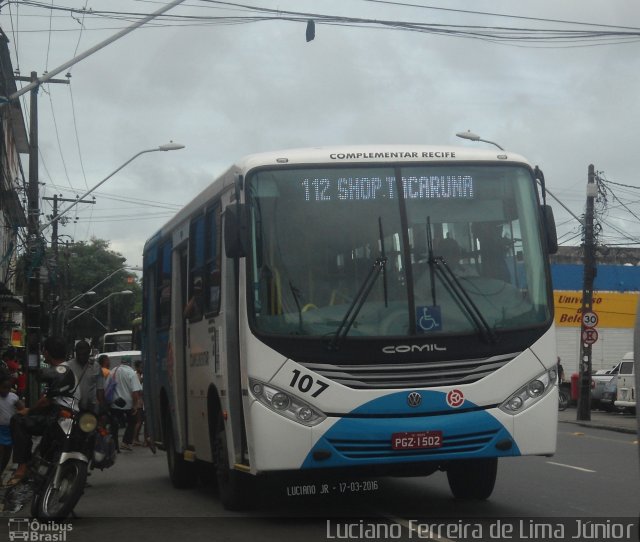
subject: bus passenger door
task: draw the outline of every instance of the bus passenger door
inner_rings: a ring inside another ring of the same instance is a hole
[[[175,331],[174,335],[176,343],[175,348],[176,355],[175,380],[176,403],[179,408],[175,409],[178,413],[176,421],[180,444],[179,448],[184,449],[188,448],[189,442],[189,432],[188,369],[189,352],[188,347],[188,330],[182,312],[187,294],[188,260],[187,243],[177,250],[178,267],[177,279],[174,283],[176,286],[177,308],[174,312],[175,319],[174,326]]]
[[[211,460],[207,400],[209,387],[213,376],[213,348],[212,335],[215,335],[215,326],[209,299],[212,288],[211,274],[208,266],[209,258],[210,223],[214,216],[208,208],[191,218],[189,229],[188,254],[181,259],[181,269],[184,300],[183,310],[180,316],[184,331],[185,388],[184,395],[187,405],[185,422],[187,427],[185,444],[189,450],[195,452],[195,457],[204,460]]]

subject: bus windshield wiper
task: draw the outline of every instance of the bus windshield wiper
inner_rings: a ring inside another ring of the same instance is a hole
[[[378,277],[385,267],[387,262],[387,257],[378,257],[375,261],[348,309],[340,325],[328,346],[332,350],[338,350],[340,342],[345,338],[352,326],[366,300]]]
[[[289,280],[289,287],[295,302],[297,309],[298,313],[299,327],[299,331],[301,335],[304,330],[303,323],[302,310],[300,302],[300,296],[301,294],[299,288],[295,287],[291,280]]]
[[[462,285],[458,278],[448,265],[444,257],[440,256],[434,256],[430,217],[426,218],[427,231],[428,262],[431,278],[431,285],[433,305],[436,305],[435,275],[439,276],[445,285],[458,302],[466,311],[469,317],[482,336],[485,342],[489,342],[494,345],[498,340],[493,330],[489,325],[476,304]]]
[[[497,339],[495,333],[486,320],[477,305],[460,282],[458,278],[448,265],[444,257],[440,256],[433,257],[431,255],[429,259],[429,264],[435,272],[443,281],[451,293],[465,310],[485,341],[496,345]]]

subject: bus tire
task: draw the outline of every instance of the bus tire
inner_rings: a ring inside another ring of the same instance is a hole
[[[485,500],[489,498],[494,488],[497,474],[497,458],[483,458],[479,459],[451,461],[447,469],[447,477],[450,488],[455,498],[460,499],[466,499]]]
[[[213,444],[213,454],[215,466],[215,473],[219,497],[221,502],[225,509],[232,511],[237,511],[250,509],[255,505],[255,501],[253,487],[251,476],[231,468],[228,457],[227,440],[224,423],[221,416],[216,426]]]
[[[165,418],[165,443],[168,469],[170,478],[173,486],[178,489],[186,489],[194,487],[197,482],[197,473],[195,464],[185,460],[183,456],[176,451],[176,444],[171,417],[168,414]]]

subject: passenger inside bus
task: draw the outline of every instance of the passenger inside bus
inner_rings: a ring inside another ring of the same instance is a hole
[[[434,246],[435,257],[441,256],[446,263],[454,270],[459,266],[459,261],[463,254],[463,250],[454,238],[452,237],[450,232],[447,232],[446,237],[439,239],[439,242],[434,242],[435,248]]]
[[[493,278],[507,282],[511,279],[508,267],[506,262],[506,258],[509,247],[510,240],[502,236],[503,223],[498,222],[482,222],[474,224],[474,234],[478,241],[480,246],[481,268],[481,275],[488,278]]]
[[[195,321],[201,319],[203,315],[203,302],[204,304],[202,277],[196,276],[193,281],[192,294],[184,310],[183,314],[184,318]]]

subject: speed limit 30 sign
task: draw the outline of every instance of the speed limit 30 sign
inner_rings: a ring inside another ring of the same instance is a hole
[[[595,327],[598,323],[598,315],[594,312],[588,311],[590,312],[585,312],[582,317],[582,322],[583,326],[587,328],[591,328]]]

